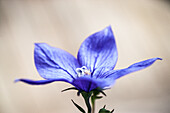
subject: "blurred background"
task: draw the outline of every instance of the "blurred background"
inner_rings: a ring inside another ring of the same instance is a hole
[[[106,91],[107,97],[97,101],[96,109],[103,107],[105,105],[110,110],[114,108],[116,113],[170,113],[170,46],[170,2],[161,0],[96,0],[16,0],[0,0],[0,113],[79,113],[79,112],[72,103],[71,98],[85,108],[85,105],[82,97],[77,97],[75,91],[70,91],[61,93],[61,90],[70,87],[68,83],[58,82],[41,86],[33,86],[22,83],[16,83],[12,82],[17,78],[27,78],[37,80],[42,79],[37,72],[34,65],[33,55],[34,45],[35,42],[45,42],[52,46],[64,49],[65,50],[76,56],[78,50],[81,43],[87,36],[104,28],[109,25],[111,25],[116,39],[119,57],[116,69],[124,68],[136,62],[154,57],[159,57],[163,58],[163,61],[157,61],[150,67],[141,71],[133,73],[117,80],[116,84],[110,89]]]

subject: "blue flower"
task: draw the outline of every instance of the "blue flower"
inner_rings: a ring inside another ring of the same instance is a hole
[[[117,62],[118,56],[118,54],[115,39],[110,25],[104,29],[89,36],[81,45],[78,52],[77,59],[74,56],[67,52],[63,50],[58,48],[52,47],[45,43],[37,43],[35,44],[34,55],[35,64],[36,68],[40,75],[40,76],[44,78],[44,80],[36,80],[22,79],[17,79],[15,82],[20,81],[33,85],[40,85],[50,83],[57,81],[63,81],[71,84],[79,90],[82,91],[88,92],[94,89],[98,88],[103,89],[111,87],[114,84],[115,80],[125,75],[145,68],[151,65],[157,60],[161,60],[161,58],[153,58],[136,63],[124,69],[114,70],[114,68]]]

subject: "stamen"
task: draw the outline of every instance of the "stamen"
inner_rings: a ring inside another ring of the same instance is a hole
[[[81,67],[83,70],[87,70],[87,68],[88,67],[85,66]]]
[[[84,72],[86,75],[90,75],[91,73],[89,70],[85,70]]]
[[[79,77],[85,75],[90,75],[91,73],[87,68],[86,66],[82,66],[81,68],[77,68],[76,70],[77,74]]]
[[[81,68],[77,68],[76,71],[78,75],[79,76],[85,75],[84,74],[84,70]]]

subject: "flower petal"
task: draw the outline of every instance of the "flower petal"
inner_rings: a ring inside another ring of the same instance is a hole
[[[20,81],[28,84],[35,85],[41,85],[51,83],[57,81],[61,81],[68,82],[68,83],[70,82],[65,79],[57,79],[43,80],[36,80],[38,81],[27,79],[16,79],[15,82],[19,82]]]
[[[97,69],[101,68],[102,67],[113,69],[115,67],[117,60],[118,56],[115,39],[112,31],[111,26],[109,26],[104,29],[98,32],[93,34],[86,39],[81,45],[78,54],[78,59],[79,63],[83,66],[86,66],[92,73]],[[102,73],[105,72],[104,70]]]
[[[151,65],[157,60],[163,60],[160,58],[153,58],[146,60],[133,64],[127,68],[118,70],[113,70],[109,72],[104,75],[102,75],[104,76],[100,78],[110,78],[114,79],[114,80],[119,78],[125,75],[133,72],[138,71],[147,67]]]
[[[52,47],[44,43],[37,43],[35,44],[34,55],[35,65],[39,73],[43,78],[48,79],[65,79],[72,80],[77,76],[75,71],[77,67],[80,67],[78,62],[75,57],[70,54],[67,52],[61,49]]]
[[[88,92],[89,92],[94,89],[99,88],[104,89],[108,87],[109,85],[110,87],[110,83],[109,84],[108,79],[110,81],[110,78],[106,79],[94,79],[90,77],[82,76],[84,77],[80,77],[72,81],[74,82],[70,83],[75,86],[78,90],[82,90]]]

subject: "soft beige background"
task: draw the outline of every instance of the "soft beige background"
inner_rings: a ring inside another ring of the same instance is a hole
[[[107,97],[97,102],[97,110],[106,104],[108,109],[115,108],[115,113],[170,113],[170,46],[170,2],[161,0],[91,0],[87,1],[79,0],[1,0],[0,3],[0,113],[79,113],[79,111],[75,108],[71,102],[71,98],[84,107],[85,107],[84,103],[81,97],[77,97],[75,91],[70,91],[63,93],[59,92],[65,88],[70,87],[70,85],[65,83],[60,82],[42,86],[33,86],[21,83],[13,83],[14,79],[19,78],[42,79],[38,74],[35,68],[33,58],[34,42],[45,42],[53,46],[58,47],[70,52],[75,56],[81,43],[87,36],[104,28],[109,25],[111,25],[115,35],[119,54],[119,58],[116,69],[123,68],[135,62],[154,57],[162,57],[164,61],[158,61],[150,67],[144,70],[130,74],[118,80],[112,89],[106,91]]]

